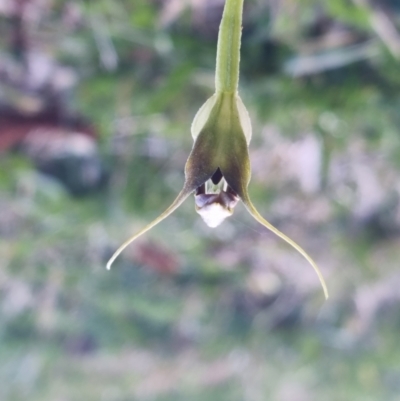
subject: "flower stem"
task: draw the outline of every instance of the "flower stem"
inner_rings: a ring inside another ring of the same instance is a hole
[[[216,77],[215,81],[216,87],[216,92],[221,92],[236,93],[238,88],[240,56],[240,51],[242,24],[243,0],[226,0],[222,18],[219,30],[217,50],[216,71]]]

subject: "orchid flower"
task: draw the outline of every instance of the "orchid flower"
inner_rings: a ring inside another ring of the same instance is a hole
[[[248,146],[251,140],[252,130],[248,113],[238,93],[240,49],[242,22],[243,0],[226,0],[218,37],[216,72],[216,93],[208,99],[196,114],[191,127],[194,144],[185,166],[185,180],[183,188],[171,205],[157,218],[120,246],[108,262],[107,266],[108,270],[116,258],[128,245],[170,215],[187,199],[190,194],[194,193],[196,210],[210,227],[216,227],[227,217],[231,215],[236,204],[241,200],[254,219],[295,248],[313,267],[321,283],[326,298],[328,298],[327,286],[315,262],[299,245],[276,228],[261,216],[250,199],[248,189],[251,173]]]

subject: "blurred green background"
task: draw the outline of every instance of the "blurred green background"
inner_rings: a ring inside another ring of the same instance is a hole
[[[400,290],[400,211],[399,207],[400,173],[400,6],[397,0],[245,0],[240,92],[253,121],[253,138],[250,149],[253,172],[249,193],[262,214],[306,249],[317,261],[328,283],[330,298],[326,303],[317,278],[305,260],[287,245],[255,223],[240,204],[232,217],[215,229],[209,229],[195,212],[191,197],[178,211],[127,249],[108,272],[104,265],[119,244],[169,206],[183,184],[183,168],[192,145],[190,125],[196,111],[213,92],[216,40],[224,0],[95,0],[0,0],[0,399],[10,401],[131,401],[209,400],[214,401],[313,401],[400,400]]]

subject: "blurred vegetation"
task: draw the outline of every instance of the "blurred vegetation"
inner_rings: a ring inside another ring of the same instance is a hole
[[[317,279],[308,264],[284,243],[256,225],[241,208],[217,229],[210,229],[198,218],[190,201],[127,250],[108,273],[104,265],[120,242],[165,209],[183,185],[183,166],[193,143],[188,129],[195,113],[213,91],[216,36],[224,1],[129,0],[80,2],[72,0],[0,0],[0,237],[0,398],[7,401],[86,400],[118,401],[133,400],[274,400],[278,401],[327,400],[398,400],[400,377],[400,352],[397,344],[400,325],[399,301],[400,219],[399,201],[400,11],[396,1],[340,0],[246,0],[243,32],[241,93],[253,121],[253,139],[250,149],[253,171],[250,191],[262,214],[313,254],[327,279],[331,297],[325,304]]]

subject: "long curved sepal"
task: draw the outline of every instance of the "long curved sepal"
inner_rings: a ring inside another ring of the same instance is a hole
[[[171,205],[160,215],[136,234],[131,237],[122,244],[115,252],[109,260],[106,266],[109,271],[111,267],[116,258],[120,255],[123,250],[135,240],[143,234],[158,224],[176,210],[188,197],[193,191],[193,189],[185,185],[181,192],[178,195]]]
[[[329,296],[326,283],[317,265],[313,260],[306,252],[303,248],[302,248],[294,241],[280,231],[260,215],[260,214],[252,203],[248,194],[246,190],[246,193],[241,197],[244,204],[248,211],[256,221],[257,221],[272,232],[285,241],[300,253],[311,265],[315,271],[319,279],[322,286],[325,297],[326,300]]]

